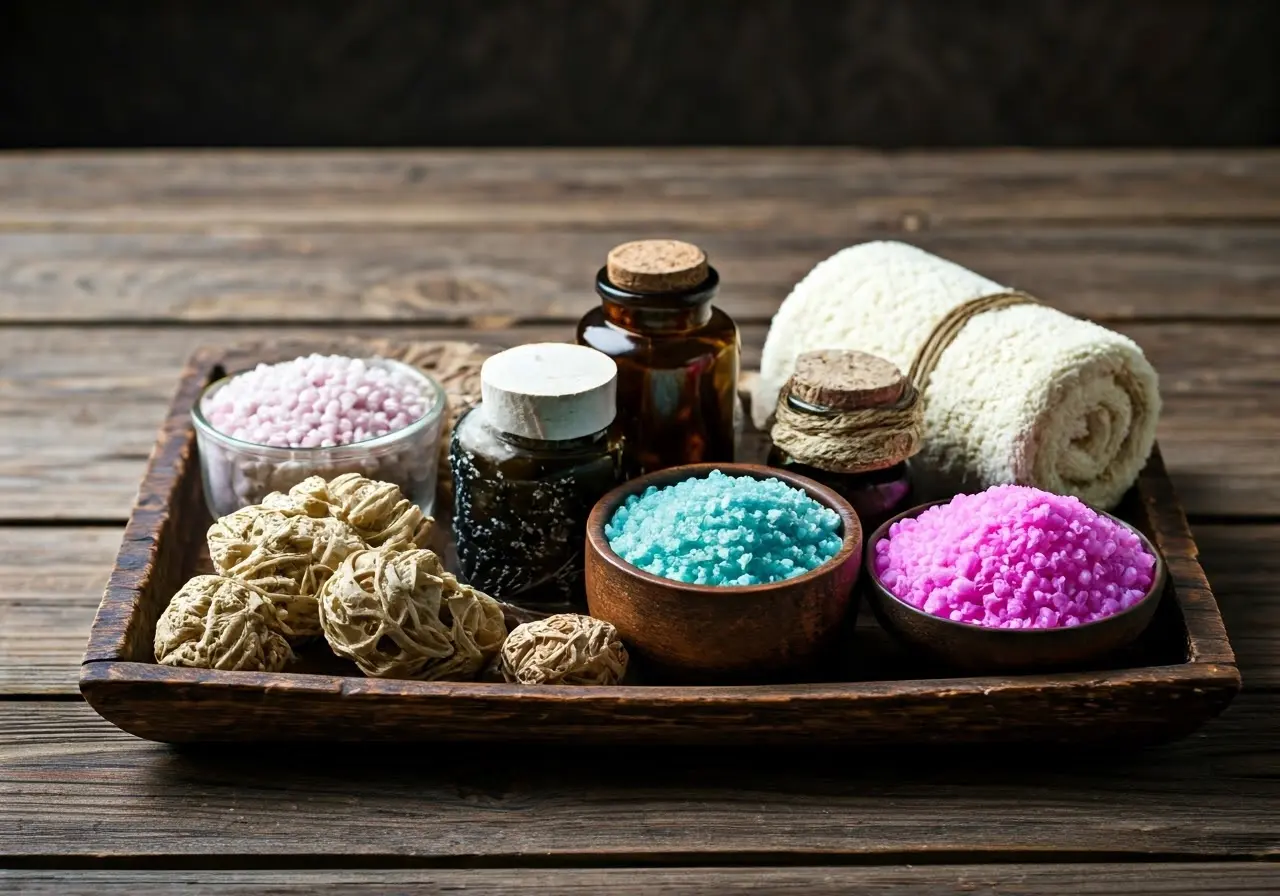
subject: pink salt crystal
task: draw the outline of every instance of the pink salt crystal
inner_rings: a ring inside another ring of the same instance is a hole
[[[883,585],[899,599],[934,616],[991,627],[1016,628],[1069,627],[1101,619],[1139,603],[1152,583],[1155,560],[1131,531],[1072,497],[1060,496],[1024,486],[997,486],[977,495],[962,495],[891,527],[888,536],[876,545],[874,564]]]
[[[244,441],[289,448],[334,447],[397,431],[423,417],[431,405],[431,396],[424,391],[423,381],[407,371],[345,357],[313,355],[274,365],[263,365],[232,378],[201,407],[212,428]]]

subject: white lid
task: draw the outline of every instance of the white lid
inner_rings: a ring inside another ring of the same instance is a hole
[[[617,365],[609,356],[588,347],[561,343],[536,343],[515,347],[490,357],[483,363],[481,371],[482,406],[489,422],[500,431],[527,438],[550,441],[578,438],[596,433],[608,427],[615,417]]]

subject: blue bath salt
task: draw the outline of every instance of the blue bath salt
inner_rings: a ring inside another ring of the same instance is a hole
[[[688,479],[664,488],[649,487],[643,494],[630,496],[604,527],[611,549],[624,560],[652,574],[685,583],[721,586],[744,586],[781,581],[817,568],[837,554],[842,546],[841,519],[837,513],[780,480],[728,476],[717,470],[705,478]]]

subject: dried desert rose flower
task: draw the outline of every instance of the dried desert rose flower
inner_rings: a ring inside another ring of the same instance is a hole
[[[284,514],[256,505],[242,509],[215,522],[208,532],[210,555],[216,572],[260,589],[284,614],[285,621],[297,639],[320,634],[316,595],[344,558],[366,547],[351,527],[337,519]]]
[[[371,547],[423,548],[427,546],[433,522],[417,505],[407,500],[395,484],[371,480],[353,472],[327,482],[321,477],[310,477],[289,490],[288,494],[274,493],[264,499],[263,506],[288,515],[303,515],[315,517],[331,516],[352,526],[360,538]]]
[[[367,676],[384,678],[473,680],[498,652],[507,634],[501,609],[495,600],[460,583],[444,570],[438,556],[429,550],[363,550],[348,557],[322,590],[319,601],[320,621],[326,639],[334,652],[353,661]]]
[[[203,575],[192,578],[173,597],[157,623],[154,644],[156,660],[163,665],[238,671],[242,670],[278,672],[293,658],[278,612],[266,595],[247,585],[224,577]]]
[[[604,621],[576,614],[559,614],[541,620],[520,625],[510,633],[502,650],[502,671],[506,681],[524,684],[597,685],[617,684],[625,674],[628,656],[614,626]]]

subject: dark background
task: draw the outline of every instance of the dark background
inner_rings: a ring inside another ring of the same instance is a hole
[[[1280,136],[1280,0],[844,0],[838,3],[773,0],[361,0],[231,0],[223,2],[180,0],[11,0],[0,4],[0,147],[204,146],[845,144],[884,147],[1015,144],[1035,146],[1227,146],[1275,144]]]

